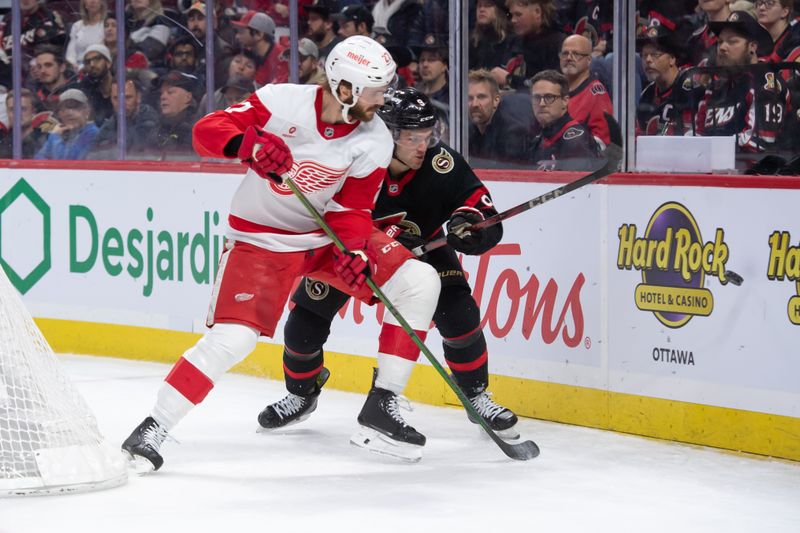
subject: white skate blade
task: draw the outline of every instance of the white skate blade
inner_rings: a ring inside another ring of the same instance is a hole
[[[411,444],[396,441],[385,435],[373,429],[361,426],[358,432],[351,436],[350,440],[351,444],[369,451],[376,454],[387,456],[411,463],[415,463],[421,461],[423,447]]]
[[[129,468],[137,475],[141,476],[149,474],[155,471],[154,466],[149,460],[144,457],[136,455],[133,455],[127,452],[123,452],[127,459]]]

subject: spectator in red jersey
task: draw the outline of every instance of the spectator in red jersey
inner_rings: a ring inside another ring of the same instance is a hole
[[[582,35],[571,35],[564,40],[559,56],[560,60],[561,71],[567,79],[569,91],[569,104],[568,109],[571,116],[587,128],[601,147],[607,146],[610,142],[610,133],[603,113],[613,114],[612,103],[605,86],[590,71],[590,65],[592,58],[592,44],[590,40]]]
[[[237,28],[236,39],[239,44],[255,54],[258,64],[255,79],[260,86],[270,83],[284,83],[288,81],[288,63],[280,60],[283,49],[275,40],[275,23],[267,14],[249,11],[238,21],[231,22]]]
[[[513,53],[514,57],[503,67],[493,68],[493,74],[501,88],[509,86],[518,89],[525,87],[527,79],[542,70],[559,68],[558,54],[565,35],[554,28],[555,9],[552,0],[507,0],[506,5],[511,15],[511,24],[516,35]]]
[[[800,27],[796,24],[790,24],[790,18],[793,12],[794,0],[756,0],[755,4],[758,22],[771,34],[773,45],[770,55],[766,56],[766,60],[772,62],[795,61],[800,57]]]

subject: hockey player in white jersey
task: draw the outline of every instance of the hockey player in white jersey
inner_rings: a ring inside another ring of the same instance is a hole
[[[371,213],[394,148],[391,134],[380,119],[373,120],[395,76],[395,62],[383,47],[367,37],[354,36],[338,44],[325,61],[328,86],[266,85],[241,104],[205,116],[194,127],[192,143],[200,156],[239,159],[248,169],[232,201],[228,224],[228,243],[221,257],[208,314],[209,330],[198,343],[183,354],[166,377],[151,413],[121,445],[138,465],[156,470],[162,466],[161,445],[177,423],[210,393],[217,379],[254,349],[259,336],[273,336],[296,276],[306,275],[324,281],[370,304],[373,294],[365,283],[367,274],[379,286],[418,335],[424,340],[438,299],[440,285],[437,272],[372,225]],[[385,318],[378,344],[379,369],[374,386],[400,395],[419,355],[419,349],[392,317]],[[282,181],[281,175],[289,175],[351,252],[340,253],[301,203]],[[386,412],[387,424],[397,424],[394,413]]]

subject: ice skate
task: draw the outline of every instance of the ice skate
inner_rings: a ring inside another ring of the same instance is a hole
[[[422,450],[426,440],[425,436],[418,432],[406,423],[399,411],[401,401],[407,403],[404,407],[410,410],[410,405],[406,399],[397,395],[391,391],[373,386],[369,393],[366,401],[358,417],[358,421],[361,427],[359,431],[350,438],[351,443],[374,453],[391,456],[409,462],[418,462],[422,457]]]
[[[160,425],[151,417],[147,417],[132,433],[122,444],[122,450],[127,453],[135,470],[141,474],[158,470],[163,464],[163,458],[160,454],[160,448],[168,434],[167,430]]]
[[[509,409],[498,404],[492,400],[491,394],[480,388],[475,394],[469,396],[469,401],[478,413],[497,435],[506,440],[518,440],[520,436],[515,427],[518,421],[518,417]],[[478,423],[469,413],[468,416],[473,423]]]
[[[289,426],[300,422],[306,419],[315,411],[320,393],[322,388],[330,376],[329,370],[323,367],[318,376],[312,393],[307,395],[298,395],[290,393],[281,400],[268,406],[258,415],[259,431],[268,431]]]

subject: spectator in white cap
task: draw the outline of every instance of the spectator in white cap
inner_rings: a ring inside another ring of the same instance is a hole
[[[288,62],[281,60],[283,49],[275,40],[275,23],[268,15],[250,10],[240,20],[231,22],[237,28],[236,41],[244,48],[253,52],[257,61],[256,82],[260,85],[271,83],[284,83],[288,81]]]
[[[302,38],[298,43],[299,58],[300,62],[298,72],[300,84],[319,84],[325,80],[324,72],[320,66],[318,49],[315,43],[311,40],[307,38]]]
[[[99,127],[114,112],[111,100],[111,86],[113,79],[112,68],[112,57],[108,48],[102,44],[94,44],[87,47],[83,57],[84,69],[85,74],[78,87],[88,98],[94,113],[95,122]]]
[[[36,154],[35,159],[54,160],[84,160],[94,144],[99,130],[95,123],[90,120],[91,108],[86,96],[80,89],[68,89],[61,94],[56,112],[59,124],[54,127],[43,146]]]
[[[80,0],[79,6],[80,18],[72,25],[65,55],[67,61],[77,71],[83,67],[83,57],[88,46],[94,44],[99,44],[103,42],[104,34],[104,23],[108,9],[106,0]]]

